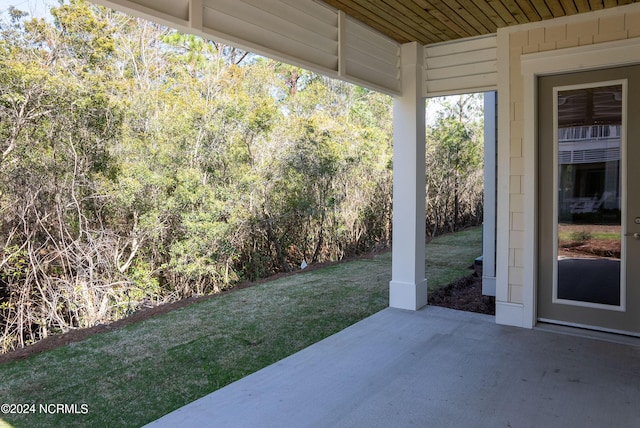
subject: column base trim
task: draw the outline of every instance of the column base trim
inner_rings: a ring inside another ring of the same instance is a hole
[[[426,279],[416,284],[417,283],[413,283],[398,281],[391,281],[389,285],[390,289],[389,299],[390,307],[394,308],[412,310],[417,310],[427,305],[428,301],[427,296],[427,281]]]
[[[500,301],[496,301],[496,324],[527,328],[531,329],[533,326],[531,322],[525,322],[525,309],[523,304],[512,303]]]
[[[496,296],[496,277],[483,276],[482,279],[482,294],[488,296]]]

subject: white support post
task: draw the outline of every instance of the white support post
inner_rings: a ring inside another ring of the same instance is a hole
[[[425,240],[426,236],[425,221],[425,139],[425,100],[423,96],[423,73],[424,49],[422,45],[412,42],[401,46],[401,75],[402,95],[394,98],[393,110],[394,120],[393,201],[393,230],[392,279],[390,283],[390,307],[415,310],[427,305],[427,282],[425,278]]]
[[[496,104],[496,92],[486,92],[484,95],[484,207],[483,230],[482,276],[482,295],[496,296],[496,188],[497,184],[496,177],[496,151],[497,147],[496,142],[497,127]]]

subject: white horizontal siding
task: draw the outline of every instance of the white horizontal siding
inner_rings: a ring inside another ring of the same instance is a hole
[[[183,29],[188,25],[190,0],[94,0],[90,0],[91,2],[121,11],[125,13],[177,28]]]
[[[308,1],[294,0],[276,0],[277,2],[288,5],[288,7],[296,9],[301,12],[312,16],[316,20],[321,21],[331,26],[336,26],[336,21],[337,11],[328,7],[318,7],[317,3]]]
[[[398,43],[386,36],[373,30],[369,27],[350,17],[343,14],[345,17],[345,23],[349,38],[350,37],[356,38],[361,41],[366,41],[371,45],[375,46],[375,49],[385,52],[396,52],[399,48]]]
[[[340,75],[358,81],[369,82],[396,93],[400,91],[399,68],[400,46],[390,39],[365,27],[353,19],[344,15],[340,21],[343,26],[341,33],[341,62]]]
[[[493,90],[497,89],[497,42],[495,35],[427,46],[425,50],[425,81],[424,88],[426,97]]]
[[[156,10],[162,13],[170,15],[175,16],[181,19],[187,20],[189,15],[189,0],[139,0],[136,2],[145,7]]]
[[[245,7],[239,11],[244,18],[254,23],[260,23],[262,19],[268,20],[268,25],[264,26],[274,31],[278,32],[282,31],[288,34],[294,34],[304,36],[308,43],[310,38],[315,37],[337,41],[337,14],[312,2],[305,5],[304,9],[292,6],[290,2],[279,0],[206,0],[206,2],[224,3],[236,7],[244,3],[256,9],[258,13],[250,16],[251,8]],[[299,1],[294,5],[299,6],[305,3]]]
[[[369,68],[359,63],[353,62],[349,62],[347,59],[346,66],[350,71],[349,75],[345,76],[347,81],[377,90],[389,94],[398,94],[400,90],[400,85],[398,77],[379,74],[374,76],[375,73]]]
[[[439,57],[462,53],[466,53],[486,49],[495,49],[497,46],[497,40],[495,35],[485,36],[464,39],[452,42],[447,42],[429,45],[427,47],[428,51],[428,56],[435,57]]]
[[[333,26],[278,0],[265,1],[255,0],[204,0],[203,32],[215,34],[220,33],[233,40],[248,40],[261,45],[271,51],[285,53],[313,66],[337,70],[338,58],[338,41],[337,14]]]
[[[268,57],[390,94],[398,94],[400,90],[399,75],[399,45],[393,40],[326,5],[313,0],[90,0],[97,3],[143,18],[158,22],[182,31],[218,41]]]
[[[346,72],[350,74],[348,64],[361,64],[372,72],[378,75],[390,77],[394,79],[398,76],[398,57],[390,54],[387,58],[371,55],[371,51],[365,51],[360,49],[356,46],[347,43],[345,47],[345,60],[347,63]],[[388,62],[392,59],[396,59],[394,63]]]

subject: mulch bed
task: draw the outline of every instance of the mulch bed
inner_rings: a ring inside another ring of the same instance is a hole
[[[495,297],[482,295],[482,278],[478,273],[474,273],[456,281],[429,294],[428,301],[430,305],[446,307],[453,309],[486,314],[491,315],[495,315]]]
[[[569,256],[574,255],[587,255],[599,257],[614,258],[620,258],[621,252],[621,242],[618,240],[603,240],[591,239],[586,242],[568,242],[562,244],[560,250],[561,254]]]
[[[251,283],[245,283],[216,295],[210,295],[185,299],[175,302],[154,307],[140,310],[128,317],[111,323],[83,329],[73,330],[63,334],[51,336],[39,341],[32,345],[0,355],[0,364],[15,360],[25,359],[33,355],[86,339],[91,336],[116,329],[160,315],[195,303],[257,284],[275,279],[272,277],[264,280]],[[480,276],[475,273],[458,280],[430,294],[428,299],[430,305],[441,306],[464,311],[476,312],[493,315],[495,314],[495,298],[482,295],[482,281]],[[298,271],[286,274],[280,274],[275,277],[287,276],[302,272]],[[315,269],[323,266],[314,266]],[[325,266],[334,263],[326,263]]]

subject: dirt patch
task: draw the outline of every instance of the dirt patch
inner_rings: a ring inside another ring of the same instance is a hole
[[[482,295],[482,277],[476,273],[473,273],[456,281],[429,294],[428,301],[430,305],[446,307],[453,309],[486,314],[491,315],[495,315],[495,297]]]

